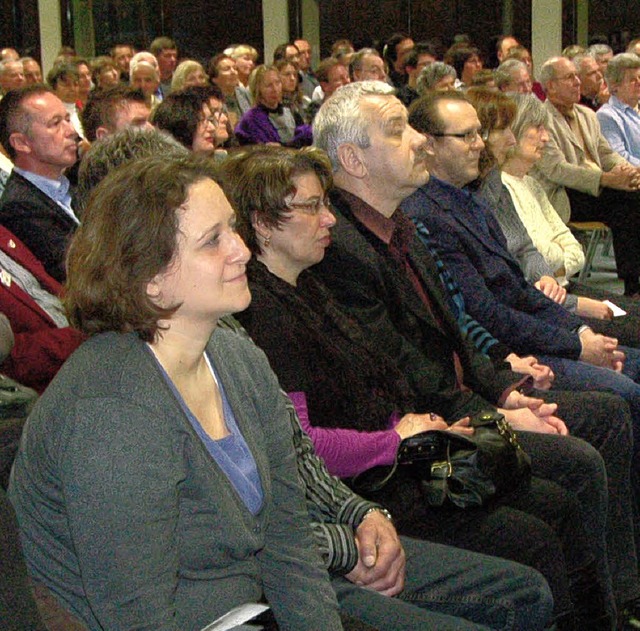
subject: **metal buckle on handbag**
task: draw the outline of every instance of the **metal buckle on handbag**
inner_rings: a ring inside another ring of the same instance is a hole
[[[451,447],[450,444],[447,444],[447,453],[446,455],[447,459],[442,461],[432,462],[430,469],[431,477],[434,479],[446,479],[451,477],[453,473],[453,466],[451,461],[450,452]]]
[[[450,461],[440,461],[432,464],[430,469],[432,478],[443,479],[451,477],[453,470],[452,465]]]

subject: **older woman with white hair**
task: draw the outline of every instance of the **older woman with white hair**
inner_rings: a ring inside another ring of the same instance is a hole
[[[130,84],[142,91],[149,107],[154,108],[161,100],[157,93],[160,85],[160,76],[157,63],[154,58],[155,63],[145,57],[141,57],[139,52],[130,62]]]
[[[611,309],[601,300],[610,299],[635,315],[639,312],[633,302],[621,296],[576,283],[570,278],[579,271],[584,263],[584,254],[581,246],[561,219],[540,184],[527,174],[539,159],[549,139],[547,130],[548,114],[541,101],[532,94],[514,94],[510,100],[501,94],[493,95],[471,91],[470,97],[488,134],[485,151],[480,161],[490,160],[502,170],[494,169],[485,176],[482,186],[482,194],[490,202],[507,240],[508,248],[518,261],[526,277],[550,298],[583,317],[591,318],[590,323],[596,331],[615,336],[628,345],[633,345],[637,335],[637,325],[633,319],[618,318],[615,323],[606,322],[612,318]],[[491,125],[492,111],[498,111],[501,124]]]
[[[602,132],[612,148],[634,166],[640,166],[640,113],[638,105],[640,98],[640,57],[632,53],[622,53],[614,57],[608,62],[605,73],[605,77],[611,94],[610,100],[598,110],[596,114],[600,123]]]
[[[457,77],[455,69],[451,66],[443,62],[435,62],[423,68],[417,80],[417,91],[420,96],[424,95],[427,91],[443,91],[454,90]]]

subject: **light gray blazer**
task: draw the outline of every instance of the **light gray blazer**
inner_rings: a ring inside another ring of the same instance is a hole
[[[31,575],[46,584],[92,630],[196,631],[240,603],[258,600],[264,590],[283,629],[341,629],[334,595],[312,538],[291,440],[291,426],[276,381],[262,352],[237,334],[217,328],[207,348],[226,391],[240,429],[256,461],[264,493],[264,505],[256,516],[251,514],[201,442],[166,383],[150,351],[137,336],[108,333],[89,339],[65,364],[38,403],[26,425],[9,493],[19,518],[25,554]]]
[[[620,155],[613,151],[602,134],[595,112],[581,105],[574,105],[577,118],[583,132],[586,147],[600,169],[592,169],[584,163],[587,157],[577,138],[562,115],[548,99],[544,105],[549,115],[548,131],[551,139],[546,146],[541,160],[534,167],[530,174],[541,183],[551,203],[566,224],[570,218],[570,202],[564,187],[571,188],[597,197],[600,192],[600,179],[602,171],[608,171],[618,164],[627,162]]]

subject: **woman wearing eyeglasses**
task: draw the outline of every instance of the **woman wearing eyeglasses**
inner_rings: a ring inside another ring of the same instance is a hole
[[[235,214],[220,188],[210,159],[162,157],[145,158],[114,171],[95,189],[69,252],[67,305],[72,321],[91,338],[67,362],[29,418],[12,474],[10,496],[19,521],[27,565],[33,579],[89,630],[198,631],[235,607],[267,598],[280,629],[341,631],[336,600],[312,539],[291,437],[291,424],[276,381],[262,353],[240,336],[216,326],[219,318],[246,307],[251,299],[245,270],[250,254],[235,229]]]
[[[444,419],[436,414],[443,403],[437,397],[424,393],[403,374],[392,359],[372,344],[356,322],[340,308],[322,284],[307,270],[323,260],[336,219],[328,205],[327,192],[332,185],[331,167],[325,153],[311,147],[297,151],[280,147],[258,147],[232,155],[223,165],[224,187],[238,214],[238,230],[255,257],[247,267],[253,303],[237,316],[266,355],[281,384],[295,403],[303,426],[332,474],[348,478],[377,465],[393,464],[400,440],[420,432],[439,428],[470,435],[469,419]],[[556,602],[556,613],[565,621],[557,627],[564,630],[573,618],[573,606],[584,609],[589,601],[599,608],[598,594],[570,593],[568,576],[585,578],[584,586],[590,585],[588,552],[573,500],[556,485],[536,478],[530,489],[519,487],[516,498],[509,495],[480,507],[461,510],[451,506],[427,507],[418,484],[399,481],[384,489],[380,501],[393,507],[400,533],[516,560],[536,568],[548,579]]]
[[[188,149],[200,154],[212,154],[219,151],[223,144],[229,142],[230,134],[227,114],[222,95],[216,87],[190,87],[178,92],[172,93],[166,97],[153,113],[152,122],[157,128],[168,132]]]

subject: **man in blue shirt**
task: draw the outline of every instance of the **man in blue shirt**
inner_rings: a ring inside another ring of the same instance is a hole
[[[63,173],[77,161],[78,137],[70,121],[70,117],[62,101],[50,90],[39,84],[10,91],[0,102],[0,142],[7,151],[15,166],[0,200],[0,223],[19,238],[43,264],[48,273],[61,283],[65,278],[64,257],[68,239],[79,223],[72,207],[69,181]]]

